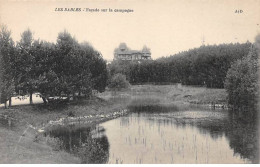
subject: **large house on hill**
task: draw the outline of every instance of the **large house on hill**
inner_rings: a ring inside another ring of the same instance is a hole
[[[117,47],[114,51],[114,60],[132,60],[130,61],[139,60],[144,60],[151,59],[151,54],[150,49],[145,46],[144,46],[142,50],[133,50],[129,49],[125,43],[121,43],[118,48]]]

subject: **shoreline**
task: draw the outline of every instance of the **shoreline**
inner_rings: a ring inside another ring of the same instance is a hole
[[[14,106],[8,109],[4,109],[0,108],[0,115],[8,115],[3,117],[15,119],[10,124],[6,121],[5,127],[0,127],[0,132],[3,134],[7,133],[7,135],[3,136],[4,140],[0,146],[3,148],[1,152],[5,158],[4,160],[0,156],[1,160],[0,163],[47,163],[51,160],[51,163],[80,163],[79,158],[62,150],[55,150],[52,144],[47,143],[50,141],[54,140],[47,137],[42,137],[45,130],[52,125],[60,125],[77,123],[79,121],[87,126],[94,125],[128,114],[127,105],[161,105],[165,106],[184,105],[182,106],[193,105],[191,101],[198,101],[196,104],[200,106],[202,102],[208,103],[213,98],[216,102],[224,100],[223,90],[215,90],[203,88],[185,87],[179,88],[173,85],[153,85],[134,85],[130,89],[118,91],[117,92],[107,91],[97,94],[94,98],[87,100],[83,99],[63,106],[45,106],[41,104]],[[45,152],[53,153],[54,151],[56,156],[51,157],[49,161],[45,161]],[[28,154],[29,158],[17,159],[16,158],[23,155]],[[38,159],[34,161],[35,156],[35,152],[39,152]],[[218,98],[215,98],[216,94],[213,94],[212,91],[217,93]],[[44,147],[49,149],[41,149],[37,149],[40,147]],[[13,149],[17,150],[15,154],[11,151]],[[20,147],[24,147],[22,150],[16,149]],[[210,98],[202,96],[204,95],[210,96]],[[9,140],[9,136],[13,136],[11,140]],[[15,120],[23,120],[19,121],[15,122]],[[9,157],[8,155],[13,155]]]
[[[85,104],[81,104],[82,106],[78,108],[77,105],[69,104],[63,109],[47,109],[48,106],[44,106],[40,104],[19,106],[14,106],[8,109],[0,109],[0,114],[6,121],[1,121],[3,125],[0,128],[1,139],[0,148],[1,146],[0,163],[4,164],[9,163],[51,163],[55,164],[64,163],[81,163],[80,158],[61,150],[56,150],[53,142],[54,138],[46,137],[42,135],[45,129],[52,124],[58,123],[57,121],[62,120],[62,122],[71,120],[75,120],[78,115],[81,118],[86,118],[85,122],[89,126],[113,119],[120,116],[126,112],[122,110],[125,106],[114,103],[108,103],[105,101],[101,102],[97,98],[89,100],[83,100]],[[74,117],[69,116],[71,110],[75,110]],[[98,103],[106,104],[106,110],[101,106]],[[47,155],[54,155],[47,160],[45,159]],[[28,157],[20,158],[24,155],[28,155]],[[93,111],[93,106],[97,109]]]

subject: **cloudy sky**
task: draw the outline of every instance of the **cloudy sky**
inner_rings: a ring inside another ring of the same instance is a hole
[[[29,27],[34,33],[34,38],[55,42],[58,34],[65,29],[69,31],[79,42],[88,41],[98,50],[102,53],[104,58],[109,60],[113,59],[113,51],[121,42],[125,42],[131,49],[139,50],[146,44],[151,50],[153,59],[166,56],[196,47],[199,47],[204,39],[206,45],[213,44],[243,42],[249,41],[253,42],[257,33],[260,33],[260,0],[159,0],[128,0],[124,1],[120,0],[95,0],[75,1],[71,2],[65,1],[49,0],[34,2],[29,0],[25,1],[11,0],[0,0],[0,23],[7,25],[12,32],[12,36],[15,42],[20,40],[20,34]],[[84,8],[113,9],[131,9],[135,11],[130,13],[110,12],[89,12],[83,11]],[[55,8],[81,8],[82,12],[70,12],[66,11],[60,12],[55,11]],[[243,13],[235,13],[236,10],[243,10]]]

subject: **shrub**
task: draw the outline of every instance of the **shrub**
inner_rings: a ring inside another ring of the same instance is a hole
[[[257,104],[258,89],[257,82],[257,63],[258,57],[256,48],[253,45],[248,55],[245,57],[233,63],[230,69],[228,70],[225,82],[225,88],[228,94],[228,103],[234,108],[238,108],[240,109],[244,107],[244,106],[249,107],[255,108]]]
[[[109,88],[119,90],[124,88],[128,88],[130,85],[130,83],[126,80],[126,76],[120,73],[116,74],[115,74],[112,78],[109,85],[108,86]]]

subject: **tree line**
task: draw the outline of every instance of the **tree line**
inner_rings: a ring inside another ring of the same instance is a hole
[[[241,44],[238,43],[234,44],[227,44],[215,45],[203,46],[176,54],[168,57],[160,58],[156,60],[151,60],[139,62],[135,61],[136,62],[119,61],[121,60],[113,61],[109,66],[109,68],[111,75],[118,73],[124,74],[131,84],[155,83],[157,84],[168,83],[181,83],[185,85],[193,85],[204,86],[212,88],[224,88],[224,84],[226,75],[228,70],[231,66],[232,62],[242,58],[247,55],[249,51],[252,44],[249,42]]]
[[[33,39],[33,33],[28,29],[22,33],[20,41],[15,43],[11,37],[11,33],[7,28],[3,26],[0,32],[0,95],[1,103],[5,102],[11,98],[14,94],[30,94],[30,102],[32,102],[32,93],[38,92],[42,95],[44,102],[50,97],[56,96],[60,97],[79,96],[83,94],[87,96],[91,94],[92,90],[104,91],[107,85],[110,87],[120,87],[120,85],[128,85],[127,80],[132,84],[144,84],[148,83],[163,84],[168,84],[181,83],[185,85],[191,85],[204,86],[212,88],[226,88],[228,95],[228,103],[234,106],[257,104],[256,97],[258,96],[257,79],[257,73],[258,67],[257,62],[259,55],[259,35],[256,39],[256,43],[253,44],[249,42],[244,43],[213,45],[203,46],[186,51],[167,57],[160,58],[156,60],[134,61],[126,61],[114,60],[107,68],[106,63],[101,54],[96,50],[87,42],[80,43],[66,31],[59,32],[56,43],[52,43],[40,40]],[[125,75],[126,79],[118,73]]]
[[[257,35],[255,43],[246,42],[246,43],[227,44],[203,46],[176,54],[169,57],[160,58],[156,60],[138,61],[123,61],[117,60],[112,62],[109,66],[109,70],[111,75],[119,73],[124,74],[129,82],[132,84],[144,84],[148,83],[157,84],[170,84],[181,83],[185,85],[189,85],[204,86],[210,88],[225,88],[227,92],[227,100],[230,107],[234,109],[244,110],[244,109],[249,107],[254,116],[257,106],[257,100],[259,96],[258,77],[258,62],[260,50],[260,35]]]
[[[3,25],[0,32],[0,56],[1,98],[1,103],[4,103],[12,97],[15,94],[23,95],[28,94],[30,95],[30,103],[32,103],[32,94],[35,92],[40,92],[45,103],[47,98],[55,96],[62,97],[76,96],[84,95],[89,96],[93,90],[104,91],[107,83],[108,73],[106,66],[106,62],[103,58],[100,52],[95,49],[87,42],[79,43],[68,31],[59,32],[56,43],[51,43],[46,41],[34,39],[32,31],[28,29],[21,34],[21,39],[16,43],[12,40],[10,31]]]

